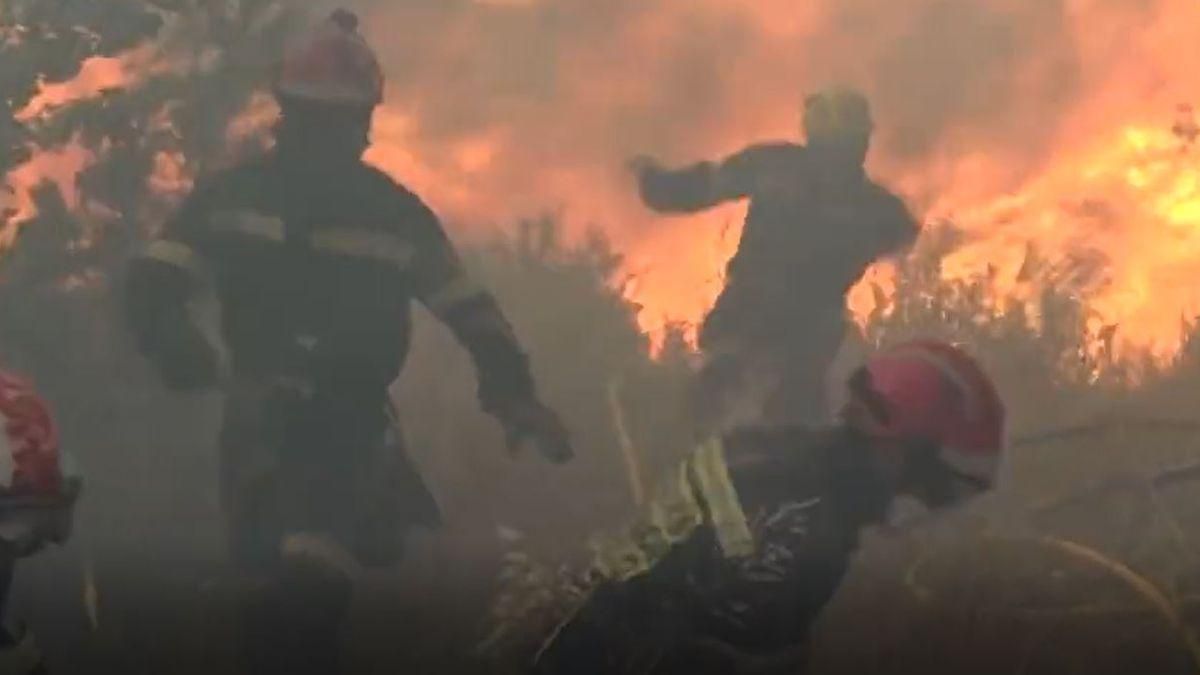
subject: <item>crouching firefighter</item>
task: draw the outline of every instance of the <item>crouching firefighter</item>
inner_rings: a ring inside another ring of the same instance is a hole
[[[840,585],[863,528],[883,520],[895,495],[910,494],[934,509],[949,508],[989,488],[998,469],[1005,410],[991,383],[973,360],[953,347],[931,341],[901,345],[871,359],[849,381],[851,398],[836,426],[822,430],[798,428],[746,428],[700,446],[662,486],[646,518],[622,536],[611,538],[598,548],[589,600],[548,640],[536,659],[536,672],[543,674],[596,674],[798,673],[806,666],[809,627]]]
[[[64,543],[70,534],[75,504],[81,488],[80,480],[65,470],[59,447],[57,429],[48,406],[27,381],[15,375],[0,372],[0,673],[7,675],[33,675],[47,672],[31,632],[23,628],[12,628],[5,624],[15,568],[18,560],[32,556],[47,546]]]
[[[203,280],[211,284],[221,305],[221,330],[229,352],[230,380],[222,436],[222,483],[231,554],[236,563],[269,579],[246,609],[248,654],[253,672],[328,673],[336,671],[338,632],[350,600],[349,572],[361,565],[389,565],[398,560],[407,528],[437,521],[436,505],[398,446],[402,442],[390,420],[388,385],[398,377],[409,342],[411,299],[418,300],[451,329],[472,356],[477,369],[481,406],[501,422],[511,445],[534,444],[553,462],[570,459],[570,443],[556,415],[539,401],[525,354],[493,297],[469,279],[435,215],[417,197],[362,161],[373,109],[382,101],[383,77],[375,55],[357,31],[357,18],[340,10],[286,52],[273,89],[281,109],[274,148],[265,157],[201,181],[159,238],[130,267],[127,283],[128,316],[143,353],[156,364],[169,387],[194,390],[217,383],[218,354],[189,316],[189,305]]]

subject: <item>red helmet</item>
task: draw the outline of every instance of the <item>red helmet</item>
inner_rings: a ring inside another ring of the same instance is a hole
[[[0,373],[0,425],[4,426],[0,438],[0,465],[6,465],[0,472],[0,494],[15,496],[54,496],[61,493],[63,480],[60,462],[58,433],[46,403],[36,394],[28,382],[10,374]]]
[[[998,471],[1005,430],[1005,407],[990,379],[974,359],[958,348],[931,339],[902,344],[872,357],[860,372],[861,380],[851,385],[851,399],[872,411],[872,434],[891,438],[929,441],[939,446],[941,459],[958,473],[988,485],[992,484]]]
[[[286,51],[275,81],[275,95],[284,98],[357,107],[374,107],[383,100],[383,73],[375,54],[358,31],[358,18],[347,10],[337,10],[326,20]]]

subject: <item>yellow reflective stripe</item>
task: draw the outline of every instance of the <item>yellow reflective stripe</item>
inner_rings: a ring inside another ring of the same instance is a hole
[[[735,488],[729,475],[725,460],[723,444],[719,439],[712,439],[702,444],[693,454],[690,463],[693,478],[697,484],[697,490],[704,502],[710,522],[715,531],[721,549],[728,557],[743,557],[753,554],[755,547],[754,540]]]
[[[252,211],[218,211],[212,215],[210,222],[212,228],[215,232],[232,233],[275,243],[284,243],[286,236],[286,228],[283,220],[277,217],[263,215]]]
[[[402,271],[408,268],[415,255],[415,249],[410,243],[391,233],[357,228],[329,228],[314,232],[311,237],[311,244],[315,250],[341,255],[385,262]]]
[[[461,274],[449,281],[440,288],[426,296],[424,303],[428,309],[436,315],[442,316],[450,312],[458,306],[465,302],[477,299],[486,294],[486,290],[465,274]]]
[[[617,581],[624,581],[646,572],[676,544],[689,537],[703,521],[703,511],[694,494],[687,463],[681,463],[658,486],[643,518],[621,535],[595,538],[592,542],[594,554],[593,571],[605,578]]]
[[[646,518],[641,528],[639,540],[642,548],[650,553],[651,557],[656,560],[662,557],[670,548],[690,535],[703,521],[703,511],[693,492],[686,464],[681,464],[656,491],[647,511]]]
[[[629,537],[616,536],[614,537],[595,537],[590,545],[594,552],[593,571],[603,578],[618,582],[622,582],[645,573],[651,568],[652,562],[641,548]]]
[[[190,273],[197,273],[200,269],[201,265],[199,256],[191,246],[177,241],[161,239],[149,243],[143,252],[142,257],[183,269]]]

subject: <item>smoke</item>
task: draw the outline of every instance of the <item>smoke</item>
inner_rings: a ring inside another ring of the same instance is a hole
[[[743,206],[733,205],[694,217],[662,219],[639,204],[624,163],[632,156],[648,153],[672,164],[719,158],[757,140],[800,138],[799,111],[803,95],[831,82],[861,87],[873,100],[879,131],[870,163],[873,173],[904,195],[918,215],[939,219],[1017,191],[1096,138],[1115,133],[1125,124],[1166,122],[1177,103],[1190,100],[1196,83],[1191,10],[1184,0],[991,0],[987,2],[842,0],[738,2],[734,0],[398,0],[345,2],[361,15],[364,32],[380,53],[388,78],[387,102],[378,115],[370,159],[423,196],[461,239],[495,232],[525,218],[554,214],[578,237],[591,227],[602,230],[627,259],[621,270],[631,297],[644,306],[640,324],[655,332],[672,320],[697,321],[720,288],[723,265],[735,247]],[[141,43],[116,30],[108,17],[98,34],[123,36],[126,51],[152,38],[171,48],[173,73],[142,88],[175,79],[180,91],[151,99],[176,98],[172,123],[191,148],[157,147],[149,155],[183,153],[185,175],[228,161],[236,152],[214,160],[214,150],[266,130],[271,115],[260,96],[279,51],[278,30],[292,31],[343,3],[247,0],[147,11],[142,3],[121,3],[114,18],[141,5]],[[29,86],[37,89],[39,76],[57,83],[70,71],[61,66],[46,76],[30,69]],[[974,238],[991,236],[990,224],[968,226]],[[116,42],[105,37],[106,53],[114,64]],[[41,109],[34,98],[16,109]]]
[[[632,296],[647,307],[642,325],[654,329],[668,318],[696,320],[720,286],[720,269],[736,243],[737,206],[693,219],[656,218],[637,202],[624,162],[644,152],[675,164],[719,158],[753,141],[799,138],[799,108],[803,95],[830,82],[844,82],[862,88],[873,100],[880,133],[870,162],[875,173],[904,193],[919,214],[949,202],[958,205],[1018,189],[1085,133],[1110,130],[1091,113],[1101,102],[1116,117],[1154,102],[1163,116],[1178,102],[1148,80],[1165,59],[1152,52],[1161,39],[1153,27],[1185,11],[1178,1],[999,0],[981,3],[929,0],[889,3],[872,0],[743,3],[732,0],[533,0],[506,2],[356,2],[368,36],[379,49],[390,81],[371,159],[417,190],[464,235],[548,211],[556,213],[577,233],[588,227],[602,228],[629,258],[625,271],[638,277]]]
[[[592,225],[603,230],[627,258],[619,269],[552,248],[549,262],[524,249],[480,254],[474,264],[496,292],[528,345],[544,392],[577,433],[581,458],[563,471],[502,457],[499,431],[475,410],[469,360],[424,323],[402,392],[414,453],[452,518],[476,528],[496,517],[563,546],[580,540],[591,524],[629,507],[605,385],[620,382],[638,446],[650,462],[668,460],[685,428],[668,408],[682,396],[684,367],[648,364],[624,306],[600,284],[605,275],[636,274],[629,293],[645,306],[642,327],[658,328],[664,318],[696,319],[719,287],[719,270],[737,238],[738,206],[698,218],[658,219],[638,204],[622,164],[631,155],[649,152],[672,164],[719,157],[755,140],[797,137],[802,95],[830,81],[848,81],[872,96],[880,129],[871,168],[922,211],[975,205],[1028,183],[1058,161],[1069,159],[1039,185],[1038,201],[1054,205],[1095,157],[1087,147],[1128,123],[1150,123],[1170,114],[1196,83],[1194,10],[1182,0],[813,1],[775,0],[378,0],[355,4],[390,76],[370,158],[427,198],[459,240],[484,235],[546,210],[558,214],[576,238]],[[30,0],[0,5],[4,103],[15,114],[54,84],[75,81],[82,87],[28,125],[0,120],[1,168],[33,167],[8,175],[27,225],[2,268],[0,344],[7,365],[32,373],[60,410],[68,444],[87,470],[89,490],[75,544],[98,556],[103,634],[69,640],[72,645],[108,642],[131,653],[130,634],[155,635],[146,625],[121,626],[122,615],[168,626],[183,612],[172,606],[161,622],[121,595],[154,587],[138,575],[151,557],[182,587],[206,572],[172,562],[210,561],[221,547],[213,447],[217,402],[166,397],[116,325],[111,274],[192,177],[227,163],[270,123],[271,109],[261,91],[293,15],[275,23],[267,0],[156,3],[56,3]],[[974,296],[956,295],[949,311],[923,297],[943,269],[933,264],[908,285],[910,304],[927,312],[897,311],[892,318],[907,334],[942,335],[983,351],[1022,422],[1057,423],[1067,414],[1118,400],[1108,391],[1050,381],[1079,326],[1075,314],[1033,336],[1020,321],[980,322]],[[88,56],[119,61],[150,41],[166,48],[170,69],[119,81],[137,83],[113,92],[111,80],[75,79]],[[1051,257],[1085,235],[1058,221],[1033,234],[994,226],[994,219],[956,239],[989,264],[998,258],[987,237],[1003,231],[1020,252],[1039,233]],[[56,567],[36,567],[38,600],[60,599],[41,619],[48,630],[76,612],[78,547]],[[1102,219],[1107,241],[1124,250],[1150,228],[1118,211]],[[1137,263],[1163,263],[1182,279],[1190,264],[1149,246]],[[175,652],[188,638],[156,645],[165,663],[187,663]],[[1154,167],[1146,167],[1149,184],[1175,189],[1174,175]],[[285,7],[315,19],[331,7],[290,0]],[[1056,483],[1074,469],[1020,471]],[[1182,410],[1190,406],[1190,376],[1174,398]],[[492,544],[472,531],[455,534],[480,549]],[[109,235],[81,247],[100,220]],[[1160,242],[1180,251],[1181,227]],[[1096,462],[1084,446],[1064,458]],[[1123,182],[1106,179],[1102,187],[1118,193]],[[1125,178],[1120,162],[1107,175]]]

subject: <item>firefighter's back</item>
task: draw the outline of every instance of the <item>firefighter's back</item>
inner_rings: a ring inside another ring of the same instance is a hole
[[[406,211],[419,212],[421,203],[381,173],[361,163],[332,180],[316,181],[293,175],[271,156],[214,176],[197,194],[192,236],[207,255],[222,308],[222,330],[238,375],[305,375],[328,387],[349,384],[380,389],[396,377],[407,344],[411,291],[404,272],[418,251],[417,235],[406,231]]]
[[[728,323],[729,332],[788,332],[789,325],[807,323],[819,311],[840,320],[845,294],[872,263],[908,244],[916,233],[912,218],[900,199],[862,174],[829,175],[803,145],[779,143],[748,149],[747,170],[754,172],[748,212],[739,247],[727,270],[727,285],[711,321]]]

